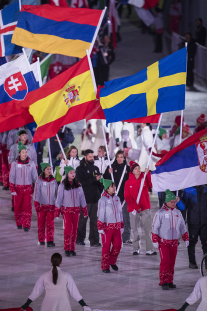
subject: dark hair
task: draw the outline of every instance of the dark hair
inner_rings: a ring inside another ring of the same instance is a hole
[[[104,152],[106,152],[106,147],[102,145],[97,148],[100,149]]]
[[[45,172],[43,170],[40,175],[44,180],[45,178]],[[54,178],[52,174],[48,177],[50,177],[50,179]]]
[[[124,151],[120,150],[118,150],[115,155],[115,159],[117,159],[118,155],[121,155],[121,153],[124,157],[125,160],[126,158]]]
[[[71,150],[76,149],[77,151],[76,159],[80,159],[78,157],[78,149],[75,147],[77,146],[71,145],[68,149],[66,153],[66,158],[70,160],[71,156],[70,155]]]
[[[62,257],[61,254],[57,253],[54,253],[51,258],[51,262],[53,267],[52,272],[53,278],[53,282],[56,286],[57,283],[58,275],[57,265],[58,266],[60,265],[62,261]]]
[[[107,189],[108,190],[110,186],[115,185],[114,181],[111,185],[110,183],[110,185],[106,190],[108,193]]]
[[[191,32],[186,32],[185,35],[187,35],[187,33],[190,37],[191,39],[192,37],[192,36]]]
[[[202,25],[203,23],[203,22],[202,18],[197,18],[197,20],[199,20]]]
[[[73,188],[77,188],[81,186],[80,185],[77,179],[75,177],[73,180],[72,186],[69,182],[68,175],[66,175],[65,179],[63,181],[64,186],[65,190],[69,190]]]
[[[86,156],[91,153],[94,153],[94,151],[90,149],[86,149],[84,152],[84,156]]]

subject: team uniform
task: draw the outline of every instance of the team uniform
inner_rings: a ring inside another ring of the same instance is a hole
[[[29,157],[31,161],[33,161],[36,167],[37,167],[37,154],[34,145],[29,143],[28,140],[24,146],[26,147],[28,156]],[[10,149],[8,161],[11,166],[12,162],[16,161],[16,160],[18,156],[18,143],[16,143],[12,145]]]
[[[82,212],[84,217],[87,217],[88,215],[86,202],[83,190],[80,184],[78,188],[73,188],[69,190],[65,190],[64,183],[59,184],[57,199],[55,204],[58,210],[57,217],[61,210],[63,217],[65,230],[64,228],[64,251],[75,251],[75,245],[77,237],[77,232],[78,224],[81,208],[82,206]]]
[[[189,241],[189,239],[184,220],[182,215],[180,211],[176,208],[172,209],[169,208],[164,204],[162,208],[156,212],[153,220],[152,229],[152,239],[153,243],[159,243],[159,250],[161,259],[159,277],[160,275],[160,281],[159,285],[167,283],[173,283],[174,271],[174,267],[176,258],[180,235],[184,241]]]
[[[14,209],[16,224],[18,226],[24,226],[22,227],[30,229],[31,224],[32,208],[31,202],[32,198],[33,190],[33,185],[36,181],[38,177],[36,167],[33,161],[29,160],[29,156],[25,161],[21,161],[19,156],[16,161],[12,163],[9,178],[11,194],[14,195]]]
[[[35,186],[34,195],[34,205],[37,213],[38,229],[38,238],[39,242],[44,242],[46,237],[48,243],[49,242],[53,242],[54,240],[54,222],[55,204],[57,193],[58,186],[56,181],[55,178],[51,176],[47,178],[44,178],[40,175],[36,182]]]
[[[76,157],[77,158],[70,157],[70,159],[68,159],[68,163],[66,164],[65,165],[65,161],[63,158],[60,163],[60,167],[59,174],[64,177],[62,177],[62,182],[65,178],[64,171],[64,167],[66,166],[70,166],[74,168],[75,171],[76,169],[80,164],[80,160]]]
[[[115,195],[113,196],[110,195],[105,191],[101,197],[98,202],[98,210],[97,217],[98,215],[97,225],[98,229],[101,234],[102,240],[102,255],[101,266],[102,270],[109,269],[110,265],[115,265],[119,254],[121,249],[122,241],[121,231],[124,227],[122,211],[121,204],[119,197]],[[111,244],[113,245],[111,250]]]

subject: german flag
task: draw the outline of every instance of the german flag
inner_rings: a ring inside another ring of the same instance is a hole
[[[55,135],[61,126],[87,118],[87,116],[91,111],[96,110],[96,106],[100,104],[96,97],[93,86],[93,84],[87,57],[87,55],[71,68],[59,75],[35,91],[29,93],[26,99],[22,104],[25,110],[29,110],[34,119],[37,124],[37,128],[32,142],[42,141]]]

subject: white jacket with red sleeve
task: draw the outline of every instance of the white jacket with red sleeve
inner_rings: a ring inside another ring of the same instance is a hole
[[[158,242],[160,246],[161,245],[173,245],[177,246],[180,236],[182,236],[183,241],[188,241],[189,239],[187,231],[183,217],[180,211],[176,208],[172,209],[169,208],[164,204],[162,208],[156,212],[156,213],[153,220],[152,229],[152,242],[154,243]]]

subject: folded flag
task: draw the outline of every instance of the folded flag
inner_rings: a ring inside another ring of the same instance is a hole
[[[0,10],[0,57],[15,54],[22,53],[22,47],[16,45],[12,43],[11,42],[12,36],[17,23],[18,18],[19,14],[19,1],[17,1],[5,7],[4,9]]]
[[[160,160],[156,164],[156,170],[151,173],[153,188],[156,191],[164,191],[169,188],[172,191],[183,189],[197,185],[202,185],[207,183],[207,129],[204,129],[188,138],[179,145],[170,151]]]
[[[12,38],[12,42],[19,45],[48,53],[56,54],[60,54],[82,58],[86,55],[86,50],[90,48],[91,43],[94,37],[96,29],[100,19],[102,12],[101,10],[97,10],[76,8],[68,8],[58,7],[46,4],[39,6],[35,6],[23,5],[19,16],[18,23],[16,27]]]
[[[104,112],[107,123],[122,121],[128,119],[144,117],[170,111],[183,110],[185,107],[185,95],[186,73],[186,60],[187,50],[186,47],[166,57],[134,75],[105,82],[105,86],[100,91],[100,102]]]
[[[25,59],[24,54],[15,60],[11,62],[5,64],[0,67],[0,127],[0,132],[6,131],[14,128],[22,126],[33,121],[33,119],[30,114],[23,109],[21,105],[22,101],[28,96],[28,93],[39,88],[38,71],[37,62],[29,66]]]
[[[34,136],[33,142],[41,141],[53,136],[58,132],[59,128],[63,125],[81,120],[87,117],[87,114],[94,109],[97,103],[96,96],[94,91],[93,84],[88,61],[86,56],[72,67],[51,80],[45,84],[39,89],[31,93],[22,104],[23,107],[30,112],[37,124],[37,129]]]

